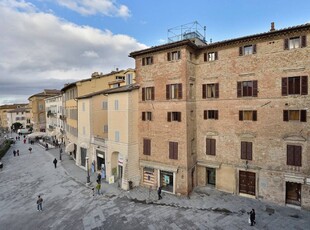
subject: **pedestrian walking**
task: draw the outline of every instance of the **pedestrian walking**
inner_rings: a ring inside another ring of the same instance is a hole
[[[100,183],[101,183],[101,175],[99,171],[97,178],[97,182]]]
[[[161,193],[162,189],[160,185],[158,188],[157,194],[158,192],[158,200],[162,199]]]
[[[26,139],[23,140],[24,144],[26,144]]]
[[[18,157],[19,155],[19,150],[16,151],[17,155]]]
[[[29,149],[28,149],[31,155],[32,148],[30,146]]]
[[[255,211],[253,208],[249,213],[248,211],[249,217],[249,223],[251,226],[255,226],[253,225],[256,224],[255,217],[256,213],[255,215]]]
[[[37,211],[43,211],[42,204],[43,204],[43,200],[39,194],[37,201]]]
[[[97,180],[96,191],[97,189],[97,194],[100,195],[101,185]]]
[[[55,168],[57,167],[57,160],[56,157],[53,161]]]
[[[47,152],[48,149],[48,144],[47,142],[45,146]]]
[[[16,150],[13,150],[13,154],[15,158],[16,155]]]

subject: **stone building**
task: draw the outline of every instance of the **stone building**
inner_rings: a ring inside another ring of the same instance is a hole
[[[267,32],[219,42],[207,44],[196,38],[170,43],[131,53],[131,57],[135,58],[137,82],[140,86],[139,95],[139,112],[141,117],[139,121],[140,163],[142,177],[141,184],[147,186],[163,186],[163,190],[174,193],[187,194],[196,186],[210,186],[223,191],[282,204],[292,205],[310,208],[310,182],[309,115],[308,110],[310,103],[308,90],[310,69],[310,24],[307,24],[276,30],[273,23],[271,29]]]

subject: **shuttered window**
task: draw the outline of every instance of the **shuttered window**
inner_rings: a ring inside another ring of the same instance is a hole
[[[209,155],[216,155],[216,141],[215,139],[207,138],[206,139],[206,154]]]
[[[293,95],[308,95],[308,77],[306,76],[298,76],[294,77],[288,77],[282,78],[282,96]]]
[[[246,120],[257,121],[257,111],[253,110],[254,111],[250,111],[246,110],[247,111],[239,111],[239,120],[241,121]]]
[[[287,145],[287,165],[298,166],[302,166],[302,160],[301,156],[302,152],[302,148],[301,146],[291,145]]]
[[[167,120],[168,122],[175,121],[181,122],[181,112],[168,112],[167,115]]]
[[[247,81],[237,82],[237,97],[257,97],[258,89],[258,84],[257,80],[253,81]]]
[[[152,112],[142,112],[142,120],[145,121],[151,121],[152,119]]]
[[[153,57],[151,56],[147,57],[142,58],[142,66],[149,65],[153,64]]]
[[[283,110],[283,121],[295,121],[306,122],[307,120],[307,111],[305,110]]]
[[[252,142],[248,142],[242,141],[241,144],[241,159],[246,160],[252,160]]]
[[[205,120],[210,119],[218,120],[218,110],[204,110],[204,118]]]
[[[203,84],[202,87],[202,97],[203,99],[210,98],[219,98],[219,83],[215,83],[211,84]]]
[[[178,142],[169,142],[169,159],[176,159],[177,161],[178,157]]]
[[[213,61],[218,60],[218,52],[216,51],[214,52],[212,52],[204,53],[204,60],[205,62],[209,61]]]
[[[182,84],[168,84],[170,85],[166,85],[166,98],[167,100],[172,99],[182,99]]]
[[[174,51],[172,52],[168,52],[167,55],[167,59],[168,61],[172,61],[181,59],[181,52],[179,51]]]
[[[142,90],[142,101],[150,100],[154,100],[155,98],[155,88],[153,87],[143,87]]]
[[[143,139],[143,154],[146,155],[151,155],[151,140],[149,139]]]
[[[239,48],[239,56],[248,55],[255,54],[257,49],[256,48],[256,44],[252,44],[254,45],[248,45],[240,47]]]
[[[307,45],[307,37],[305,36],[300,36],[296,37],[293,37],[284,39],[284,49],[287,50],[293,49],[306,47]]]

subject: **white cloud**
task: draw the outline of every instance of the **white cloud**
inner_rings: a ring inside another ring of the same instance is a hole
[[[120,17],[127,18],[131,16],[130,10],[129,10],[127,6],[123,5],[118,5],[115,0],[57,0],[57,3],[62,6],[68,8],[73,11],[75,11],[81,14],[86,16],[99,14],[100,15],[115,17]]]
[[[60,89],[64,83],[71,82],[78,79],[89,78],[94,71],[108,73],[116,66],[120,69],[130,68],[134,67],[134,59],[127,57],[130,52],[146,48],[146,46],[137,42],[134,38],[123,34],[114,34],[108,30],[103,31],[98,29],[87,26],[81,26],[64,21],[51,14],[31,11],[23,11],[17,10],[14,4],[3,4],[3,1],[0,5],[0,29],[1,33],[0,52],[0,105],[7,98],[11,98],[24,96],[26,101],[29,96],[35,93],[41,92],[45,88],[56,88]],[[26,1],[14,1],[28,9]]]

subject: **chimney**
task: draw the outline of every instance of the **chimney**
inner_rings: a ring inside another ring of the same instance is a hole
[[[274,22],[271,22],[271,27],[270,32],[275,31]]]

